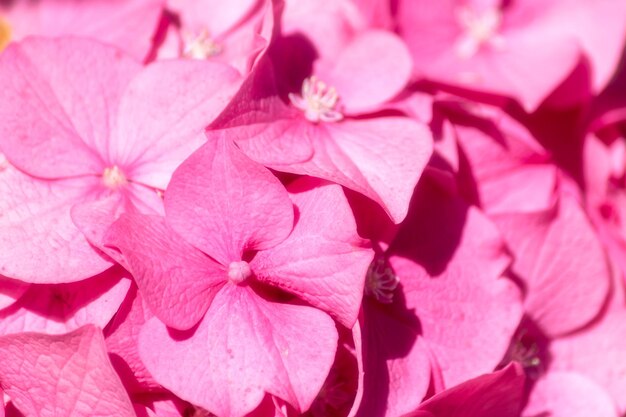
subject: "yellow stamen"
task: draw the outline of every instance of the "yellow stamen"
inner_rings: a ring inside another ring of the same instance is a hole
[[[0,17],[0,52],[10,43],[11,39],[11,27],[8,22],[8,21]]]

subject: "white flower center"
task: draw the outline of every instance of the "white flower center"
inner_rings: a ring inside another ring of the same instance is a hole
[[[381,303],[388,304],[392,303],[394,294],[400,280],[386,264],[383,258],[379,258],[372,262],[367,273],[365,289],[365,294],[374,298]]]
[[[203,29],[196,33],[183,33],[183,41],[184,43],[183,56],[192,59],[206,59],[219,54],[222,52],[222,46],[213,39],[207,29]]]
[[[478,12],[472,9],[465,7],[458,9],[456,15],[457,21],[463,30],[463,32],[456,44],[456,50],[458,55],[463,58],[472,58],[485,44],[500,49],[504,46],[504,38],[498,33],[501,27],[502,19],[502,11],[498,8],[491,8]]]
[[[343,119],[343,115],[338,109],[339,96],[334,87],[327,86],[323,81],[319,80],[314,76],[305,79],[303,83],[300,95],[290,93],[289,98],[292,104],[297,108],[303,111],[307,120],[316,123],[321,121],[326,122],[336,122]]]
[[[240,284],[249,278],[252,274],[252,272],[248,262],[244,261],[234,261],[236,262],[231,262],[228,268],[228,276],[231,281],[236,284]]]
[[[102,175],[102,180],[105,186],[112,189],[116,189],[121,187],[127,184],[127,180],[124,174],[118,166],[114,165],[115,166],[105,168]]]

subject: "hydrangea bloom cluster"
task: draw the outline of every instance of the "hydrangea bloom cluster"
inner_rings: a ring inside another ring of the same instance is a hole
[[[620,417],[626,414],[626,3],[622,0],[17,0],[0,2],[0,417]]]

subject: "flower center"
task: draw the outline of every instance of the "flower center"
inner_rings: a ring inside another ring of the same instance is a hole
[[[222,51],[222,46],[211,37],[209,31],[205,28],[195,33],[183,33],[183,39],[184,43],[183,56],[192,59],[205,59],[220,54]]]
[[[115,166],[105,168],[102,175],[102,179],[105,186],[112,189],[116,189],[121,187],[127,184],[127,180],[124,174],[118,166],[114,165]]]
[[[334,87],[327,86],[323,81],[319,80],[314,76],[305,79],[302,86],[300,95],[290,93],[289,98],[292,104],[297,108],[303,111],[307,120],[316,123],[321,121],[326,122],[336,122],[343,119],[343,115],[338,109],[339,96]]]
[[[387,266],[384,259],[380,258],[372,262],[367,273],[365,289],[365,294],[376,299],[379,302],[385,304],[389,304],[393,302],[394,293],[400,281],[391,268]]]
[[[7,21],[1,17],[0,18],[0,52],[10,43],[11,39],[11,27]]]
[[[228,268],[228,276],[231,281],[236,284],[239,284],[247,280],[252,274],[252,272],[248,262],[244,261],[234,261],[236,262],[231,262]]]
[[[485,44],[496,48],[501,48],[504,43],[504,38],[498,33],[500,29],[502,21],[502,14],[500,8],[490,8],[479,12],[466,7],[463,7],[457,10],[456,16],[458,24],[462,27],[463,32],[456,45],[457,54],[463,58],[472,58]]]

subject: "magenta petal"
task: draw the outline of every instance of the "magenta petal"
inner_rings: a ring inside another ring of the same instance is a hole
[[[176,171],[165,196],[166,219],[174,230],[195,246],[226,266],[233,261],[240,261],[244,251],[270,248],[283,241],[292,230],[294,222],[293,205],[285,188],[269,170],[255,163],[238,150],[233,143],[224,139],[207,143],[184,162]]]
[[[149,320],[140,333],[139,348],[141,358],[156,380],[179,396],[222,417],[242,417],[260,404],[266,392],[281,398],[303,412],[309,407],[323,384],[333,362],[337,345],[337,332],[332,319],[324,313],[309,307],[273,303],[259,297],[249,288],[227,284],[216,296],[208,312],[193,335],[185,339],[172,337],[165,326],[156,319]]]
[[[97,276],[78,282],[66,284],[33,284],[19,300],[10,307],[0,311],[0,335],[24,332],[41,332],[49,334],[60,334],[72,331],[84,325],[91,324],[104,328],[115,314],[126,295],[131,283],[129,274],[119,267],[114,267]]]
[[[216,293],[228,277],[225,269],[200,251],[188,243],[169,226],[162,217],[127,213],[121,216],[110,228],[105,238],[106,244],[119,250],[133,275],[142,295],[156,316],[169,326],[178,329],[188,329],[195,325],[205,313]]]
[[[31,175],[46,178],[58,178],[88,174],[102,174],[103,165],[99,155],[105,155],[108,148],[109,135],[114,124],[121,95],[130,80],[141,69],[138,64],[114,48],[92,41],[76,38],[67,38],[56,40],[32,38],[19,44],[13,44],[0,54],[0,89],[3,93],[3,99],[0,103],[0,150],[5,153],[8,160]]]
[[[601,387],[581,374],[573,372],[549,372],[535,383],[527,403],[521,416],[528,417],[544,415],[554,417],[617,417],[617,411],[612,399]]]
[[[117,125],[111,135],[109,158],[118,164],[127,168],[129,178],[136,182],[159,189],[165,189],[173,172],[188,156],[205,142],[204,129],[220,113],[239,87],[241,78],[236,70],[227,65],[207,61],[193,60],[173,60],[156,62],[148,66],[131,81],[121,100]]]
[[[30,284],[15,280],[4,277],[0,275],[0,310],[10,306],[22,296],[28,289]]]
[[[541,328],[548,336],[559,336],[580,328],[587,324],[598,315],[609,293],[611,278],[604,251],[590,223],[582,209],[572,197],[564,195],[561,199],[558,209],[549,211],[524,214],[503,214],[494,217],[515,257],[513,270],[524,282],[526,289],[526,296],[524,302],[526,312]]]
[[[90,245],[73,223],[70,216],[70,210],[72,206],[88,197],[99,183],[98,179],[81,178],[51,181],[34,179],[22,173],[10,165],[0,171],[0,214],[0,264],[0,273],[26,282],[39,283],[59,283],[79,281],[102,272],[111,266],[112,262]]]
[[[0,337],[0,378],[4,389],[18,409],[28,416],[63,416],[82,417],[105,416],[136,417],[130,400],[108,359],[102,334],[99,328],[89,325],[67,334],[54,336],[35,333],[24,333]]]
[[[397,95],[406,85],[411,77],[412,69],[412,58],[405,44],[393,33],[381,30],[367,30],[355,36],[352,40],[332,62],[321,65],[331,67],[326,71],[319,73],[320,79],[337,89],[346,112],[352,114],[375,110],[382,104]]]
[[[259,279],[297,295],[314,306],[328,312],[345,326],[351,329],[357,318],[363,294],[363,287],[366,273],[374,254],[364,240],[357,235],[356,226],[350,207],[340,186],[311,178],[296,180],[288,189],[292,199],[298,210],[298,217],[293,231],[286,240],[273,248],[258,253],[250,265]]]
[[[428,414],[420,414],[420,410],[428,412],[434,417],[456,417],[460,416],[467,417],[519,417],[523,400],[524,378],[523,369],[517,363],[513,363],[501,370],[490,374],[486,374],[467,381],[434,396],[422,404],[417,412],[406,415],[406,417],[417,417],[428,416]]]

